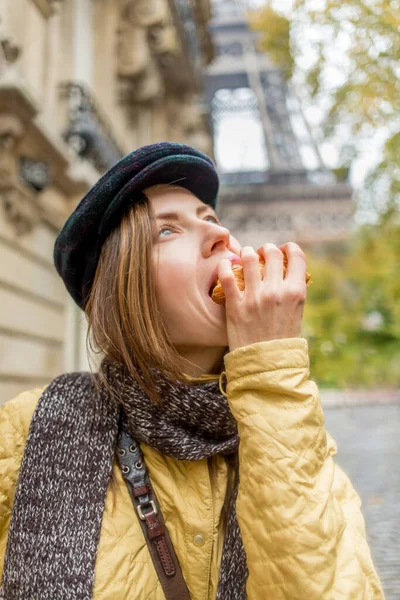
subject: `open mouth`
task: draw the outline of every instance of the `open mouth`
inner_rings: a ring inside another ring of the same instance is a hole
[[[211,299],[213,291],[217,284],[218,279],[217,277],[211,286],[208,293],[208,294]]]
[[[208,294],[211,299],[213,292],[219,281],[218,276],[216,276],[211,286],[210,287]],[[241,266],[240,264],[233,264],[232,266],[232,270],[235,270],[242,267]]]

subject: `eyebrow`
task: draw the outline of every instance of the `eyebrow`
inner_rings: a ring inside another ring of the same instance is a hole
[[[156,214],[156,219],[160,219],[179,220],[179,214],[176,212],[164,212],[166,213],[161,213],[157,215]],[[200,205],[196,210],[196,215],[198,216],[210,209],[213,213],[215,213],[214,212],[211,206],[207,205]]]

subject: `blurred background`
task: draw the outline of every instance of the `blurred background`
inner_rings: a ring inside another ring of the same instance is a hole
[[[85,346],[86,328],[84,315],[70,299],[52,263],[52,252],[57,233],[77,203],[103,172],[135,147],[163,140],[188,143],[214,158],[222,181],[218,210],[221,219],[244,246],[296,241],[306,253],[313,284],[309,287],[302,334],[309,342],[311,375],[319,386],[327,427],[339,444],[338,461],[348,473],[361,496],[371,548],[389,600],[400,598],[399,428],[400,424],[400,1],[391,0],[0,0],[0,404],[26,389],[45,385],[62,372],[89,369]]]

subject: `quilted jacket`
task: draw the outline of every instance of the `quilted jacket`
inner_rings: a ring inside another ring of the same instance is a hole
[[[226,392],[231,409],[238,423],[240,438],[240,484],[237,502],[237,515],[244,543],[249,571],[247,590],[249,600],[380,600],[384,597],[366,539],[360,499],[346,475],[335,463],[336,443],[325,429],[318,388],[309,377],[308,342],[303,337],[256,343],[236,349],[225,356],[225,371],[220,377],[221,391],[226,377]],[[192,600],[210,600],[215,598],[223,539],[220,517],[226,486],[227,469],[223,457],[190,462],[171,459],[143,444],[145,460],[190,592]],[[161,600],[165,598],[156,574],[124,481],[115,459],[113,472],[117,485],[108,488],[95,569],[94,600]],[[44,387],[22,393],[0,408],[0,577],[3,569],[8,530],[19,470],[33,412]],[[199,379],[207,381],[219,375],[206,375]]]

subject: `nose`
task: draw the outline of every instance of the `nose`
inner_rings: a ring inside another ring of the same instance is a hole
[[[229,248],[231,243],[231,237],[229,229],[219,224],[213,225],[212,222],[207,230],[203,240],[203,252],[205,256],[209,256],[219,249],[223,249],[224,247]]]

